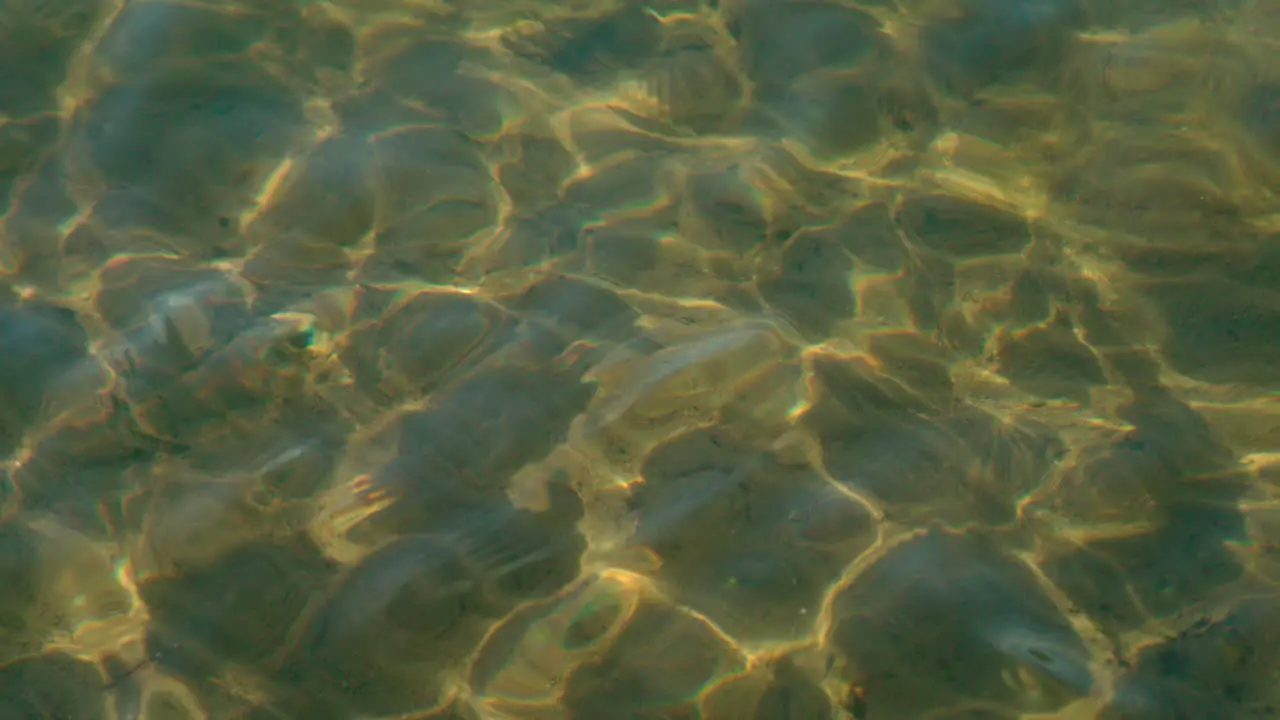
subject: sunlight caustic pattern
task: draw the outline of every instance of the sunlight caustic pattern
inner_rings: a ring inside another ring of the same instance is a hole
[[[828,720],[1256,718],[1280,714],[1280,6],[1272,0],[590,0],[570,3],[525,0],[13,0],[0,5],[0,700],[0,717],[82,720]]]

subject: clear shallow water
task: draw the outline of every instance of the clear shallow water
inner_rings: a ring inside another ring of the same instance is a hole
[[[1255,718],[1277,713],[1280,394],[1280,7],[1271,2],[1034,1],[573,4],[491,2],[201,3],[9,0],[0,6],[0,447],[5,458],[0,518],[0,718],[600,719]]]

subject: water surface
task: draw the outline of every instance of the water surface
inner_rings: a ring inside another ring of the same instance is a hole
[[[610,1],[10,0],[0,3],[0,622],[0,718],[86,720],[858,720],[1259,718],[1280,712],[1280,198],[1280,6],[1273,0],[700,0]]]

